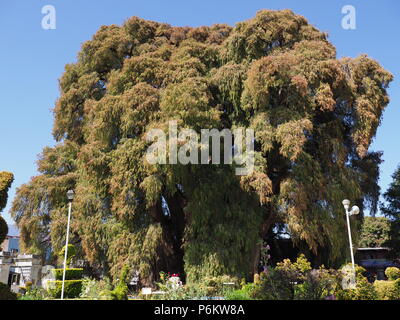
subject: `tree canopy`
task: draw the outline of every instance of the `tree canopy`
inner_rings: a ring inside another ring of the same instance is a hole
[[[50,236],[52,249],[57,252],[63,247],[67,214],[66,190],[75,189],[71,230],[72,241],[81,248],[83,257],[94,267],[117,277],[124,264],[140,271],[141,282],[150,283],[162,271],[185,273],[188,281],[195,281],[201,277],[225,274],[240,276],[252,274],[258,265],[261,241],[276,223],[285,223],[294,241],[306,243],[315,252],[327,251],[330,263],[341,262],[345,258],[347,242],[345,217],[341,201],[348,197],[363,209],[368,206],[376,210],[380,154],[368,151],[380,123],[383,111],[389,100],[386,90],[393,76],[368,56],[337,59],[334,46],[327,41],[327,36],[308,23],[306,19],[288,10],[278,11],[262,10],[252,19],[238,23],[235,27],[220,24],[195,28],[177,27],[132,17],[122,25],[102,26],[90,41],[84,42],[76,63],[66,65],[60,84],[61,94],[54,109],[54,137],[58,143],[54,148],[44,148],[38,162],[39,175],[19,188],[11,212],[20,229],[22,246],[27,250],[42,252],[50,247],[45,240]],[[235,176],[234,165],[150,165],[144,160],[148,144],[144,136],[150,129],[159,128],[167,133],[169,120],[176,120],[180,128],[201,129],[247,127],[255,130],[255,171],[248,176]]]
[[[8,197],[8,192],[14,179],[14,177],[12,173],[2,171],[1,173],[0,171],[0,212],[4,209],[7,203]],[[8,227],[6,222],[3,217],[0,216],[0,244],[3,242],[7,235],[8,231]]]
[[[391,225],[390,220],[384,217],[365,217],[361,231],[360,239],[358,245],[360,247],[367,247],[371,248],[378,247],[384,247],[388,246],[390,239],[390,235]]]
[[[385,203],[381,204],[381,210],[384,215],[391,219],[396,220],[400,220],[400,165],[396,170],[392,176],[392,181],[388,189],[384,194]]]
[[[390,238],[388,244],[391,249],[393,257],[400,259],[400,165],[396,170],[392,176],[392,181],[388,189],[384,194],[385,202],[381,206],[381,211],[390,221],[390,229],[389,234]]]

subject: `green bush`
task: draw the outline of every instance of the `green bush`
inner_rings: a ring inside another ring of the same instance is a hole
[[[240,287],[238,278],[225,275],[226,276],[210,277],[205,277],[196,282],[187,283],[186,285],[175,288],[168,281],[167,277],[161,277],[161,282],[157,283],[158,289],[166,294],[159,296],[152,296],[151,299],[176,300],[199,300],[208,297],[227,296],[227,294]],[[228,283],[233,283],[233,286],[226,284]]]
[[[6,284],[0,282],[0,300],[17,300],[17,295],[13,292],[10,289]]]
[[[18,298],[20,300],[45,300],[49,298],[49,294],[45,289],[41,288],[34,288],[36,289],[31,289],[29,290],[23,295]]]
[[[67,268],[66,270],[66,274],[65,279],[68,280],[78,280],[82,278],[83,270],[82,268]],[[55,280],[62,280],[63,274],[63,269],[53,269],[52,272],[55,277]]]
[[[69,266],[73,258],[75,257],[76,253],[76,247],[72,244],[68,244],[67,259],[67,266]],[[58,254],[60,261],[64,261],[65,255],[65,247],[66,249],[65,245],[60,251]]]
[[[400,279],[396,279],[398,280],[380,281],[378,280],[374,282],[374,287],[377,293],[377,299],[382,300],[400,300]]]
[[[151,296],[151,299],[158,300],[158,299],[167,300],[199,300],[207,296],[208,289],[201,283],[191,283],[184,285],[186,286],[181,286],[177,288],[173,288],[166,280],[161,282],[157,284],[159,290],[166,293],[160,296]]]
[[[65,280],[64,293],[64,298],[70,298],[70,299],[74,298],[79,297],[82,290],[82,280]],[[50,281],[48,282],[49,288],[48,293],[54,298],[59,298],[61,297],[62,285],[62,281],[57,280],[55,281]]]
[[[267,268],[265,272],[261,273],[260,278],[260,284],[254,287],[254,289],[251,293],[252,298],[263,300],[292,300],[296,298],[296,286],[303,284],[307,280],[307,275],[312,269],[310,263],[302,253],[296,260],[295,262],[291,262],[288,258],[277,264],[276,268]],[[302,290],[308,293],[311,289],[307,288],[307,284],[302,287],[297,287],[297,294]]]
[[[326,297],[334,296],[335,291],[340,287],[340,282],[341,278],[339,273],[335,270],[328,270],[321,267],[320,269],[307,272],[304,282],[296,285],[295,284],[294,297],[295,300],[323,300],[328,298]]]
[[[250,294],[253,299],[260,300],[294,300],[294,281],[292,277],[288,277],[286,273],[276,268],[268,267],[266,271],[261,274],[261,279],[260,284],[254,286],[254,287]]]
[[[239,282],[240,282],[238,278],[227,275],[211,277],[205,277],[201,280],[199,284],[205,291],[206,296],[215,297],[222,296],[228,291],[240,288]],[[233,283],[233,286],[228,286],[227,283]]]
[[[356,273],[356,289],[346,289],[339,288],[335,293],[336,297],[340,300],[376,300],[378,296],[373,284],[369,283],[367,279],[363,274],[365,274],[366,270],[360,266],[356,265],[355,269]]]
[[[254,289],[258,284],[249,283],[249,284],[244,285],[241,289],[237,290],[233,290],[229,291],[225,294],[225,299],[228,300],[239,300],[237,301],[244,300],[253,300],[252,296],[251,296]]]
[[[111,281],[107,278],[105,278],[105,279],[97,281],[98,280],[90,279],[83,279],[82,291],[80,295],[80,298],[88,300],[110,300],[112,299],[111,295],[112,287]]]
[[[111,291],[110,294],[112,300],[127,300],[128,298],[128,292],[129,292],[127,284],[129,270],[130,269],[126,266],[122,269],[120,278],[117,285],[114,290]]]
[[[389,281],[394,281],[400,278],[400,269],[395,267],[389,267],[385,269],[385,274]]]

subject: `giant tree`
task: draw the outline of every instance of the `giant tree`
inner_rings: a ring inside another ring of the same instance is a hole
[[[218,25],[195,28],[177,27],[132,17],[122,25],[102,26],[90,41],[83,44],[76,63],[68,64],[60,81],[61,94],[54,109],[54,136],[58,143],[54,148],[45,148],[38,162],[41,174],[19,189],[11,211],[20,228],[23,247],[43,251],[42,240],[50,237],[53,250],[61,249],[65,233],[67,202],[64,194],[72,187],[76,192],[71,235],[82,250],[82,255],[97,269],[116,276],[124,263],[139,271],[145,283],[157,278],[159,271],[185,272],[190,282],[206,275],[230,274],[239,276],[251,274],[257,269],[260,242],[277,223],[285,223],[294,242],[304,242],[316,253],[325,252],[327,263],[342,262],[346,251],[346,224],[341,201],[348,197],[362,208],[366,205],[376,206],[376,184],[367,172],[377,172],[381,154],[369,152],[369,146],[380,123],[383,110],[389,102],[386,90],[393,76],[368,56],[337,59],[335,48],[327,39],[327,35],[309,24],[306,19],[288,10],[276,11],[262,10],[255,17],[234,26]],[[180,127],[196,130],[247,127],[255,130],[255,170],[247,176],[236,176],[234,165],[151,165],[144,159],[149,143],[145,138],[150,129],[163,129],[168,137],[168,122],[175,119]]]

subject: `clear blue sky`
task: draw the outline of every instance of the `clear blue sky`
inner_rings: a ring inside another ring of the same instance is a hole
[[[17,187],[26,182],[37,173],[35,164],[37,156],[45,145],[55,145],[51,134],[53,118],[51,110],[59,94],[58,81],[66,63],[74,62],[82,43],[90,38],[101,25],[120,24],[128,17],[135,16],[179,26],[196,26],[223,23],[233,25],[237,22],[253,17],[259,9],[291,9],[295,12],[304,16],[320,30],[328,32],[330,40],[337,48],[338,57],[347,56],[354,57],[364,52],[376,59],[396,77],[390,88],[391,103],[385,112],[383,121],[372,147],[373,150],[383,150],[385,161],[381,168],[381,186],[384,191],[391,181],[390,177],[400,161],[400,137],[399,133],[400,107],[400,93],[399,89],[400,77],[400,43],[399,39],[400,25],[400,1],[396,0],[331,0],[327,1],[317,0],[269,0],[259,1],[209,0],[195,1],[154,0],[138,1],[116,0],[45,0],[0,0],[0,165],[0,170],[12,171],[16,176],[11,192],[8,205],[3,214],[9,223],[11,221],[8,212]],[[54,5],[57,13],[57,30],[43,30],[41,26],[42,15],[41,10],[44,5]],[[341,10],[344,5],[352,5],[356,8],[357,18],[357,30],[344,30],[341,26],[342,15]]]

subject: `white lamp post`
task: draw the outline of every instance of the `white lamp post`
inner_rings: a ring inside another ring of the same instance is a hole
[[[64,285],[66,272],[66,268],[68,249],[69,236],[70,220],[72,208],[72,202],[74,198],[74,192],[73,190],[69,190],[67,193],[68,203],[69,201],[68,215],[67,226],[66,241],[64,258],[63,271],[62,285],[61,296],[61,300],[65,299],[64,298]]]
[[[350,203],[350,201],[346,199],[342,203],[344,207],[346,212],[346,216],[347,222],[348,232],[350,248],[351,257],[353,272],[355,269],[354,257],[353,250],[352,239],[351,234],[350,221],[349,216],[351,215],[355,215],[359,214],[360,210],[359,207],[355,206],[352,207],[351,211],[349,211]]]

